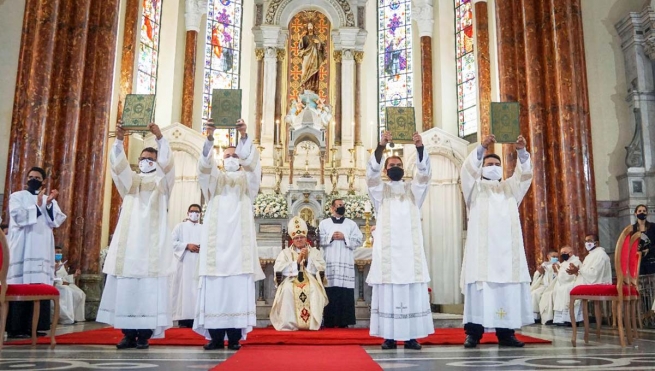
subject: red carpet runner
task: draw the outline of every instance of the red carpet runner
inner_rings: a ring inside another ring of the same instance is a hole
[[[252,345],[377,345],[382,344],[382,339],[369,336],[369,329],[325,329],[318,331],[279,332],[269,326],[268,328],[256,328],[247,336],[247,340],[241,343],[247,348]],[[119,330],[110,327],[101,329],[67,334],[56,337],[57,345],[114,345],[120,341],[122,334]],[[166,331],[166,337],[162,339],[154,339],[150,341],[150,345],[185,346],[199,346],[208,342],[190,329],[173,328]],[[418,339],[422,345],[462,345],[465,339],[464,329],[459,328],[435,328],[435,333],[426,338]],[[550,344],[550,341],[522,335],[517,333],[517,338],[525,343],[542,344]],[[482,344],[496,344],[497,340],[494,333],[487,333],[482,340]],[[32,342],[28,339],[7,342],[8,345],[28,345]],[[38,344],[49,344],[49,338],[42,337],[38,339]]]
[[[346,370],[369,371],[379,371],[383,369],[359,346],[296,346],[292,347],[275,345],[259,346],[255,345],[244,347],[224,362],[213,368],[209,371],[242,371],[255,370],[278,371],[301,370],[323,371]]]

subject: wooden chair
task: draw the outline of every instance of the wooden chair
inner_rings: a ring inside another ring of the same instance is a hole
[[[625,347],[626,341],[631,344],[633,335],[631,315],[635,309],[639,294],[635,285],[638,275],[639,257],[638,246],[641,235],[640,231],[633,234],[631,225],[623,231],[618,239],[615,252],[615,272],[617,279],[617,284],[578,285],[571,290],[569,310],[573,332],[571,341],[573,346],[576,347],[577,328],[575,316],[575,300],[581,300],[585,329],[584,342],[588,343],[589,324],[588,301],[593,301],[596,319],[596,336],[600,339],[601,316],[600,303],[604,301],[612,301],[612,307],[618,318],[618,326],[621,346]]]
[[[310,246],[315,247],[320,250],[320,232],[319,228],[308,225],[307,239]],[[288,234],[287,229],[283,227],[281,234],[281,246],[283,250],[288,247],[292,245],[292,240]],[[284,278],[282,275],[282,272],[275,272],[275,281],[278,286]],[[321,271],[318,273],[323,281],[326,273]]]
[[[0,336],[4,336],[8,311],[9,302],[28,301],[33,301],[32,334],[32,345],[36,345],[37,341],[37,328],[40,311],[40,304],[41,300],[50,300],[54,301],[54,316],[50,330],[50,348],[53,350],[56,344],[55,335],[59,317],[59,292],[53,285],[45,284],[7,284],[7,278],[9,263],[9,249],[8,242],[5,235],[0,231],[0,304]],[[2,348],[4,339],[0,339],[0,351]]]

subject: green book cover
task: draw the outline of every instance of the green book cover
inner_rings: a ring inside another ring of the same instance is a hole
[[[212,95],[211,114],[214,124],[217,128],[234,128],[237,120],[241,118],[242,89],[214,89]]]
[[[408,144],[413,143],[413,135],[416,131],[416,124],[414,107],[386,107],[385,111],[386,119],[386,130],[392,133],[393,143]]]
[[[515,143],[520,133],[520,107],[518,102],[491,102],[491,132],[495,137],[497,143]]]
[[[154,120],[155,106],[155,94],[128,94],[126,97],[121,118],[123,122],[123,127],[127,129],[145,129]]]

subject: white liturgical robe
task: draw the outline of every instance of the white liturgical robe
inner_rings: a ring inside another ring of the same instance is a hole
[[[411,182],[399,181],[383,181],[381,177],[382,164],[377,161],[374,153],[367,164],[367,182],[369,196],[375,208],[377,224],[373,234],[374,240],[371,265],[367,280],[372,289],[370,335],[388,339],[407,340],[425,337],[435,332],[429,300],[428,285],[430,278],[423,243],[420,209],[426,196],[431,178],[430,156],[425,152],[422,156],[417,155],[417,173]]]
[[[81,322],[85,321],[85,305],[86,295],[75,283],[74,275],[68,273],[68,270],[66,266],[62,265],[56,272],[55,286],[60,291],[60,323],[65,324],[71,324],[75,322]]]
[[[576,280],[575,285],[610,284],[612,283],[612,271],[610,259],[604,248],[600,247],[597,247],[592,250],[589,253],[584,259],[578,273]]]
[[[327,280],[325,287],[340,287],[354,289],[355,285],[355,276],[353,251],[362,244],[363,236],[359,227],[353,220],[346,218],[342,218],[336,222],[331,218],[320,222],[319,227],[321,246],[323,250],[326,267],[325,275]],[[335,232],[341,232],[344,236],[344,240],[332,240],[332,237]]]
[[[326,265],[321,251],[309,246],[309,252],[303,276],[303,282],[298,282],[298,265],[297,261],[300,250],[293,246],[281,251],[276,259],[274,267],[274,272],[281,272],[284,277],[283,281],[278,285],[270,315],[271,322],[275,329],[279,331],[312,330],[319,330],[322,322],[324,307],[328,304],[328,299],[319,272],[325,271]]]
[[[255,281],[265,278],[261,268],[258,255],[254,217],[252,205],[258,192],[261,179],[261,169],[258,152],[250,138],[240,139],[235,152],[240,158],[241,171],[228,172],[218,169],[213,154],[213,142],[206,141],[203,150],[203,155],[199,161],[199,183],[204,196],[208,202],[202,230],[199,259],[199,288],[193,330],[211,340],[208,329],[219,329],[236,328],[241,330],[243,340],[256,324],[256,310]]]
[[[553,269],[553,264],[549,262],[542,264],[544,270],[544,274],[542,274],[538,271],[535,271],[531,285],[530,290],[531,290],[532,304],[533,312],[535,320],[541,318],[540,311],[540,301],[544,293],[551,283],[553,282],[557,275]]]
[[[110,152],[111,173],[115,185],[123,200],[118,222],[106,256],[103,272],[108,275],[98,312],[97,321],[109,324],[116,328],[125,329],[153,329],[153,338],[163,338],[165,329],[171,327],[169,280],[174,271],[172,242],[167,220],[168,201],[174,184],[175,174],[173,158],[169,144],[165,138],[157,139],[158,147],[157,161],[153,172],[145,174],[132,171],[125,155],[122,141],[116,140]]]
[[[575,285],[576,277],[575,275],[571,275],[566,272],[569,268],[571,264],[573,264],[579,267],[581,262],[577,256],[571,256],[568,260],[561,263],[558,270],[557,281],[554,288],[553,295],[553,308],[554,312],[553,323],[559,323],[570,322],[570,315],[569,308],[570,296],[569,294]],[[582,314],[579,302],[575,304],[575,311],[576,321],[578,322],[582,320]]]
[[[173,231],[172,235],[174,255],[177,261],[176,273],[172,276],[171,289],[172,317],[173,321],[194,319],[195,313],[195,307],[197,302],[198,284],[198,273],[199,253],[195,253],[187,250],[187,244],[201,245],[201,234],[202,224],[189,221],[184,221],[176,226]]]
[[[8,284],[24,284],[39,283],[52,284],[55,276],[54,271],[55,262],[53,229],[61,226],[66,219],[66,215],[61,211],[56,201],[52,201],[51,205],[47,207],[47,195],[42,196],[41,207],[37,206],[37,196],[26,190],[10,194],[8,211],[10,216],[8,241],[10,253],[10,260],[7,278]]]
[[[519,162],[510,178],[498,181],[486,180],[481,177],[484,151],[483,146],[478,146],[477,150],[472,151],[466,159],[461,171],[462,190],[469,216],[467,237],[463,261],[461,289],[465,296],[464,323],[480,324],[486,328],[500,328],[517,329],[524,325],[534,323],[530,291],[530,278],[524,248],[518,207],[531,185],[532,171],[530,156],[526,150],[518,150]]]

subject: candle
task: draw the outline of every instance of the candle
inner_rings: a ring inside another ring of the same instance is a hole
[[[276,145],[280,143],[281,142],[280,135],[280,124],[279,120],[276,120],[275,125],[275,143]]]
[[[364,205],[364,211],[367,212],[371,212],[371,206],[370,201],[367,200]]]

